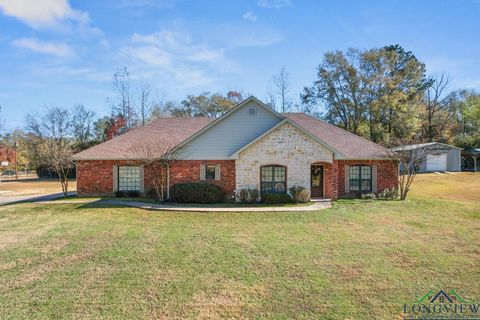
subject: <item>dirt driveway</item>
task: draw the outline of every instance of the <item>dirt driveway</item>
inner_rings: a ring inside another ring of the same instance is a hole
[[[5,198],[21,196],[31,196],[51,194],[58,193],[62,192],[61,186],[58,180],[37,180],[28,180],[8,181],[4,181],[0,182],[0,198]],[[76,182],[77,181],[73,180],[69,182],[69,191],[76,191]]]

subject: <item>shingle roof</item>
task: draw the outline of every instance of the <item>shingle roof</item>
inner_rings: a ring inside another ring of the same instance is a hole
[[[391,157],[391,151],[380,145],[321,120],[314,118],[303,113],[286,113],[283,115],[292,121],[340,152],[347,158],[354,159],[389,158]]]
[[[463,149],[455,146],[437,142],[428,142],[430,143],[425,143],[408,145],[404,146],[397,147],[390,149],[393,151],[407,151],[419,148],[422,148],[437,145],[441,145],[452,148]]]
[[[216,118],[194,117],[186,117],[182,118],[162,118],[154,121],[142,127],[133,130],[74,155],[75,160],[105,160],[138,159],[142,158],[142,147],[147,147],[148,151],[160,155],[168,149],[178,145],[212,122]],[[356,159],[388,158],[392,152],[382,146],[323,121],[301,113],[285,113],[284,116],[341,153],[347,158]]]
[[[141,147],[147,147],[149,152],[161,155],[168,149],[174,147],[207,125],[214,120],[214,118],[198,117],[186,117],[184,118],[162,118],[151,122],[146,125],[127,132],[110,140],[83,151],[74,155],[74,159],[79,160],[100,160],[107,159],[111,160],[126,159],[138,159],[142,158],[144,152]]]

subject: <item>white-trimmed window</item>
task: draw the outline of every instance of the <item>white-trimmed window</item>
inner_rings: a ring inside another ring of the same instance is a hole
[[[136,166],[118,166],[118,191],[140,191],[140,167]]]
[[[364,165],[357,165],[353,166],[350,166],[349,171],[349,185],[350,191],[357,191],[368,192],[372,191],[372,167]]]

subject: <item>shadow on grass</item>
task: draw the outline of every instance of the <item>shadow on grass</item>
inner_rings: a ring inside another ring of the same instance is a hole
[[[85,203],[81,203],[77,208],[78,209],[86,209],[105,208],[123,208],[134,207],[127,205],[114,203],[104,202],[100,199],[99,200],[92,202]]]

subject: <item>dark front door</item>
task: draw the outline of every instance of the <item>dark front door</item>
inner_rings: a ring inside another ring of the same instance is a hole
[[[314,198],[319,198],[324,197],[324,191],[323,187],[324,185],[323,181],[324,177],[323,170],[324,169],[323,165],[312,165],[311,168],[311,197]]]

